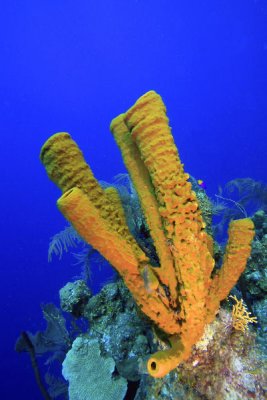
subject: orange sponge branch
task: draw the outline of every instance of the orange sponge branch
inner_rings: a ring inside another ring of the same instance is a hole
[[[73,188],[63,194],[57,203],[60,210],[63,214],[72,224],[77,231],[84,240],[89,243],[104,256],[119,273],[144,313],[149,317],[163,330],[171,334],[177,332],[179,328],[176,322],[174,314],[171,311],[162,301],[155,291],[148,292],[140,270],[140,266],[147,261],[145,256],[140,248],[139,253],[133,248],[131,243],[119,233],[112,231],[108,220],[102,218],[98,210],[90,201],[80,188]]]

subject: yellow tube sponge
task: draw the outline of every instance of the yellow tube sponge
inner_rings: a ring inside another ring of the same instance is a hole
[[[223,262],[221,269],[217,272],[212,281],[207,300],[208,312],[208,321],[210,322],[214,319],[214,314],[218,309],[221,301],[226,298],[232,288],[237,282],[240,276],[245,269],[248,257],[250,256],[251,250],[251,243],[255,234],[254,225],[251,219],[247,218],[244,219],[231,221],[228,232],[228,240]]]
[[[226,297],[244,270],[251,251],[251,245],[254,235],[254,224],[249,218],[231,222],[229,229],[229,238],[222,267],[211,277],[215,262],[213,258],[213,239],[208,235],[195,194],[188,179],[189,175],[185,172],[171,133],[164,103],[156,92],[150,91],[140,98],[130,109],[113,120],[111,124],[111,130],[120,149],[126,166],[139,197],[146,223],[155,247],[160,265],[150,262],[144,244],[142,249],[129,231],[120,198],[115,188],[103,189],[94,176],[77,145],[67,133],[60,133],[52,136],[44,145],[41,152],[41,159],[45,166],[49,176],[63,191],[63,195],[58,201],[58,207],[85,241],[93,246],[111,263],[121,276],[141,309],[153,322],[160,329],[168,336],[170,347],[151,355],[147,364],[149,374],[154,377],[162,377],[189,357],[192,346],[201,338],[206,324],[214,319],[221,301]]]
[[[141,259],[147,260],[142,251],[140,250],[128,229],[119,197],[114,188],[104,190],[94,176],[92,170],[86,162],[81,151],[75,142],[67,132],[61,132],[51,136],[45,143],[41,149],[40,158],[46,169],[49,178],[64,192],[75,187],[80,188],[90,201],[99,211],[101,217],[109,221],[109,229],[118,232],[130,242],[136,251],[138,255],[142,254]]]
[[[140,156],[150,176],[157,202],[157,207],[161,216],[165,234],[165,246],[167,242],[172,253],[172,265],[171,269],[175,271],[179,286],[180,320],[186,319],[186,324],[182,325],[181,332],[188,341],[188,334],[192,341],[192,345],[201,332],[206,316],[205,304],[207,289],[210,283],[210,275],[215,263],[210,252],[210,239],[204,229],[205,225],[203,221],[195,195],[188,180],[189,175],[185,173],[169,127],[165,107],[160,96],[152,90],[143,96],[125,113],[124,120],[131,133],[131,139],[139,149]],[[168,270],[163,262],[160,268]],[[161,248],[160,243],[156,248]]]
[[[153,184],[155,194],[157,199],[159,212],[163,219],[167,219],[177,206],[175,203],[175,195],[174,191],[177,185],[185,184],[188,176],[183,174],[183,169],[179,159],[178,153],[168,124],[168,120],[165,107],[159,95],[152,90],[141,97],[125,114],[125,122],[129,129],[133,139],[138,147],[142,159],[147,169]],[[165,228],[169,229],[167,221],[165,221]]]
[[[121,151],[124,162],[128,170],[138,195],[146,221],[156,248],[160,263],[160,267],[155,269],[155,273],[158,277],[162,284],[168,286],[172,304],[175,305],[177,298],[177,279],[173,265],[173,259],[164,233],[162,220],[159,213],[157,201],[149,173],[144,164],[140,153],[124,120],[125,115],[121,114],[111,122],[110,128]]]
[[[190,352],[185,353],[185,349],[180,337],[178,336],[173,336],[169,338],[169,340],[171,347],[165,350],[159,351],[155,353],[151,356],[147,362],[147,369],[150,375],[155,378],[162,378],[172,370],[176,368],[178,364],[185,360],[190,354]]]
[[[170,309],[165,305],[155,291],[150,290],[146,287],[145,282],[140,271],[140,263],[142,252],[139,248],[139,257],[136,256],[136,252],[131,243],[126,240],[122,235],[111,230],[108,221],[102,217],[97,209],[83,192],[80,188],[73,188],[63,194],[57,203],[60,210],[63,214],[72,224],[76,230],[85,241],[90,244],[102,254],[113,266],[119,273],[143,312],[154,321],[163,330],[171,334],[176,333],[179,329],[174,315]],[[144,256],[142,261],[146,260]]]
[[[127,274],[135,275],[139,275],[138,265],[138,261],[130,243],[127,243],[127,239],[122,236],[118,233],[114,233],[110,228],[109,222],[100,215],[99,211],[81,189],[76,187],[67,191],[58,199],[57,204],[60,210],[63,214],[71,223],[84,240],[89,243],[95,248],[101,252],[110,263],[118,269],[123,276]]]
[[[85,161],[81,151],[68,133],[64,132],[60,132],[53,135],[46,141],[41,150],[40,158],[46,169],[49,178],[64,192],[74,187],[80,187],[92,200],[97,206],[97,202],[103,198],[103,190],[95,178],[92,171],[89,166]]]

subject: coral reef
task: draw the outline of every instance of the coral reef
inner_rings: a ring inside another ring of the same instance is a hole
[[[181,399],[201,400],[205,399],[232,400],[263,399],[266,393],[267,384],[265,370],[264,358],[255,343],[255,334],[250,328],[244,332],[236,330],[232,313],[225,309],[221,309],[215,321],[205,327],[204,334],[199,342],[194,345],[189,359],[165,376],[156,380],[147,374],[144,361],[148,357],[150,352],[157,348],[166,349],[166,344],[159,339],[148,320],[139,311],[130,292],[121,281],[106,285],[100,292],[89,300],[83,316],[89,320],[90,327],[89,336],[90,340],[95,340],[99,343],[102,357],[111,357],[115,362],[117,372],[128,381],[127,398],[135,400]],[[78,390],[81,385],[76,385]]]
[[[257,318],[258,322],[258,330],[257,340],[262,348],[262,354],[267,355],[267,343],[266,339],[267,329],[267,216],[266,212],[261,209],[256,212],[252,218],[254,222],[256,233],[255,238],[252,244],[252,252],[246,269],[240,281],[240,290],[245,301],[249,308]]]
[[[68,133],[60,133],[52,136],[44,145],[41,151],[41,159],[50,177],[61,189],[63,194],[58,201],[59,209],[71,223],[82,238],[100,252],[114,267],[119,273],[141,309],[168,338],[171,347],[153,354],[148,360],[147,367],[150,374],[154,377],[162,377],[190,357],[192,346],[202,337],[206,323],[213,321],[222,301],[228,294],[245,268],[251,249],[250,245],[254,235],[253,222],[248,218],[230,222],[229,236],[222,267],[212,275],[214,266],[212,238],[206,230],[196,195],[189,180],[189,175],[184,172],[168,123],[165,107],[159,95],[152,91],[140,98],[132,108],[112,121],[111,130],[120,149],[126,166],[139,197],[148,228],[155,247],[160,264],[156,267],[151,263],[148,255],[140,246],[129,230],[118,193],[115,188],[103,189],[84,160],[81,152]]]
[[[29,332],[22,332],[15,344],[15,350],[20,353],[25,351],[29,354],[36,381],[44,398],[47,399],[58,398],[58,396],[62,399],[67,399],[67,385],[58,369],[61,371],[62,363],[67,353],[71,346],[73,340],[72,333],[68,331],[66,321],[62,314],[61,310],[57,308],[54,304],[51,303],[42,305],[43,316],[47,325],[45,331],[38,331],[37,333],[33,334]],[[47,370],[45,377],[46,386],[44,383],[40,371]],[[45,367],[46,368],[40,368],[41,360]]]
[[[84,308],[88,302],[89,298],[93,295],[89,289],[86,284],[83,280],[76,280],[78,281],[68,283],[61,289],[59,294],[60,296],[60,306],[63,311],[70,312],[73,316],[78,317],[82,316]]]
[[[140,311],[131,294],[121,279],[105,286],[97,295],[91,297],[91,291],[82,280],[70,282],[60,290],[61,305],[71,318],[71,327],[75,327],[75,331],[67,333],[65,320],[58,309],[51,305],[46,305],[44,314],[50,328],[35,335],[27,333],[31,344],[31,354],[50,354],[48,360],[44,359],[46,368],[50,369],[56,359],[61,364],[72,343],[78,335],[89,343],[96,343],[95,351],[99,361],[107,358],[112,366],[112,375],[108,370],[106,376],[111,383],[119,375],[128,381],[128,387],[125,398],[129,400],[178,399],[200,400],[207,399],[263,399],[266,395],[266,376],[264,368],[266,364],[266,313],[261,312],[264,307],[265,295],[263,283],[266,257],[266,243],[265,237],[266,214],[260,210],[252,218],[256,228],[256,235],[252,244],[252,253],[246,270],[234,291],[239,298],[241,293],[253,314],[257,313],[258,325],[248,326],[245,332],[236,331],[233,310],[230,300],[223,303],[225,308],[221,309],[215,321],[205,327],[204,335],[193,347],[189,359],[165,376],[156,380],[147,374],[146,361],[151,353],[157,350],[163,350],[167,348],[164,338],[153,327],[149,319]],[[125,207],[127,221],[133,220],[134,230],[142,239],[142,245],[145,249],[150,246],[151,239],[147,234],[144,218],[128,178],[123,178],[127,187],[117,187]],[[67,394],[67,386],[58,370],[58,376],[50,372],[45,374],[45,381],[48,386],[48,391],[44,386],[41,375],[36,379],[43,394],[46,389],[45,398],[59,399],[64,398],[72,400],[76,396],[81,396],[87,385],[72,379],[72,391]],[[17,351],[29,351],[22,334],[16,345]],[[77,328],[79,321],[88,320],[90,329],[86,326],[86,337]],[[82,354],[76,352],[77,364],[77,374],[81,376],[81,365],[84,361]],[[96,367],[96,363],[88,356],[83,371]],[[104,380],[96,377],[100,393],[106,393],[102,385]],[[34,370],[43,358],[34,361]],[[135,211],[134,217],[130,206],[133,200]],[[204,209],[209,208],[207,197],[204,202]],[[83,259],[84,250],[83,246],[80,254]],[[194,188],[198,196],[198,187]],[[71,242],[67,246],[76,245]],[[152,247],[149,252],[154,252]]]
[[[115,365],[114,360],[110,357],[101,357],[99,345],[97,340],[93,340],[85,336],[81,336],[74,340],[71,350],[68,353],[63,363],[63,375],[69,382],[69,398],[72,400],[86,400],[90,399],[105,400],[121,400],[124,398],[127,388],[127,381],[123,378],[119,376],[113,376]]]
[[[102,351],[104,355],[112,356],[116,363],[116,366],[121,376],[125,377],[128,381],[137,381],[142,377],[139,368],[139,363],[145,357],[149,355],[151,347],[149,343],[151,338],[152,333],[150,327],[149,321],[144,318],[139,311],[130,293],[121,280],[117,282],[113,283],[107,285],[96,295],[90,299],[84,311],[84,317],[88,319],[90,326],[90,336],[98,339]]]
[[[194,389],[198,394],[206,399],[213,399],[216,392],[216,399],[220,400],[247,399],[263,399],[266,393],[267,385],[264,363],[261,358],[259,350],[255,347],[255,335],[250,331],[242,332],[234,329],[234,323],[232,315],[225,310],[221,309],[218,318],[206,328],[205,333],[202,339],[193,349],[191,357],[182,365],[178,368],[179,380],[183,383]]]

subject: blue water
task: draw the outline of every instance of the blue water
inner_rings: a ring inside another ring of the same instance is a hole
[[[36,331],[45,327],[41,314],[40,303],[53,301],[58,304],[58,290],[69,280],[80,272],[69,254],[60,261],[47,262],[47,250],[50,237],[67,225],[54,204],[61,193],[48,179],[39,159],[40,148],[48,136],[58,131],[68,131],[78,143],[98,179],[111,180],[114,175],[125,171],[119,151],[109,131],[110,120],[129,108],[140,95],[153,88],[161,95],[166,104],[175,140],[186,171],[198,179],[204,180],[209,194],[216,193],[218,186],[238,177],[249,177],[266,182],[267,150],[267,0],[182,1],[172,0],[57,1],[8,1],[2,0],[0,16],[0,61],[1,198],[1,332],[0,399],[42,399],[36,386],[28,357],[13,351],[15,341],[22,330]],[[103,270],[96,275],[95,286],[107,277]]]

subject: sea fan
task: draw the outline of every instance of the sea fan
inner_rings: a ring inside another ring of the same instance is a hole
[[[212,201],[213,211],[213,215],[218,217],[220,214],[220,219],[218,223],[213,226],[213,232],[216,237],[225,236],[226,226],[228,226],[230,221],[233,220],[251,216],[260,209],[267,212],[267,185],[262,182],[253,180],[252,178],[238,178],[228,182],[224,187],[220,187],[217,196],[215,194],[216,200]]]
[[[88,245],[78,253],[72,253],[76,261],[75,264],[81,266],[82,270],[81,277],[85,282],[89,282],[92,283],[91,274],[91,257],[94,252],[96,252],[96,250],[92,248],[92,247]]]
[[[237,191],[239,198],[238,202],[244,207],[253,205],[255,208],[260,209],[267,210],[267,186],[264,182],[256,181],[250,178],[238,178],[228,182],[225,186],[226,191],[231,194]]]
[[[50,262],[52,259],[53,254],[57,255],[61,260],[64,250],[66,253],[70,247],[77,247],[77,244],[82,243],[84,243],[83,239],[81,238],[72,226],[68,226],[63,229],[63,230],[56,234],[52,237],[49,244],[48,255],[48,261]]]
[[[217,196],[215,200],[211,199],[210,199],[212,207],[212,212],[213,216],[217,216],[222,214],[228,207],[228,203],[227,205],[226,201],[225,201],[218,197]]]

